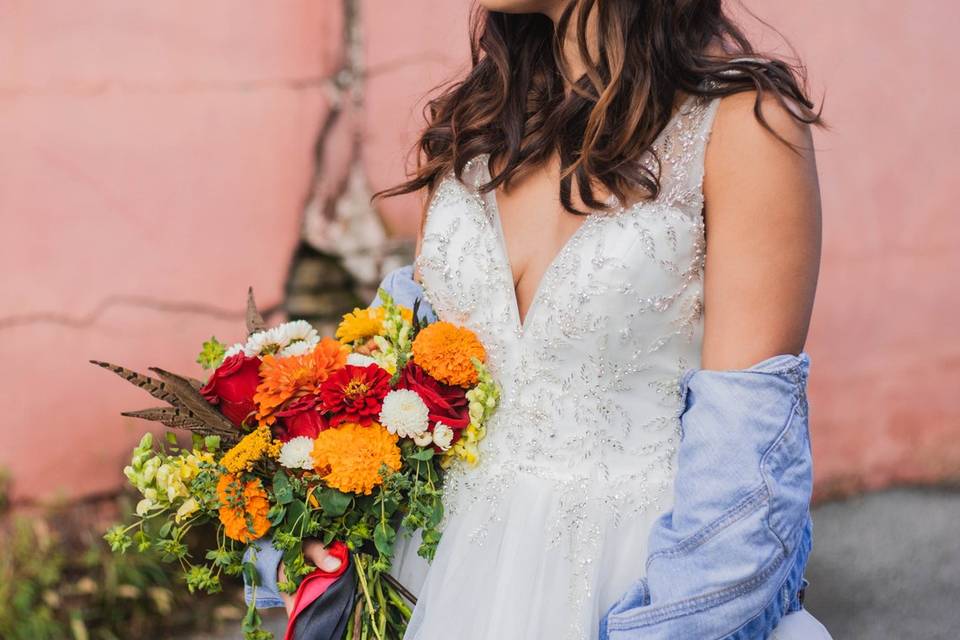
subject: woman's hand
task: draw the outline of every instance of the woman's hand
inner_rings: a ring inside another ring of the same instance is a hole
[[[333,572],[339,569],[342,561],[338,558],[329,554],[324,546],[317,539],[308,539],[303,542],[302,550],[306,562],[327,572]],[[281,591],[280,594],[285,606],[288,616],[292,613],[294,604],[294,596]],[[281,583],[286,581],[285,571],[283,562],[281,562],[278,569],[278,581]]]

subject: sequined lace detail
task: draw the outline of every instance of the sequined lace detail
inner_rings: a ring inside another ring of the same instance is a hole
[[[499,505],[523,476],[555,487],[548,544],[563,549],[574,579],[567,605],[573,612],[569,638],[587,637],[579,612],[591,596],[590,569],[602,550],[601,515],[617,525],[637,513],[668,509],[679,435],[679,378],[687,367],[697,365],[702,337],[702,278],[705,250],[702,185],[704,152],[717,102],[694,97],[679,111],[654,144],[660,161],[661,192],[656,199],[588,216],[549,266],[521,327],[495,199],[477,188],[489,179],[487,154],[471,159],[459,180],[450,173],[440,184],[429,207],[418,265],[427,297],[441,318],[474,329],[487,347],[490,368],[503,387],[502,403],[488,426],[478,466],[454,465],[446,477],[444,525],[463,511],[486,505],[493,523],[504,517]],[[470,532],[473,543],[484,545],[487,525]]]

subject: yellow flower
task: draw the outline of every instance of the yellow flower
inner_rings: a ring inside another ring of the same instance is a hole
[[[277,458],[281,444],[273,441],[269,426],[261,425],[256,429],[247,435],[223,456],[221,463],[230,473],[238,473],[242,471],[251,471],[256,462],[266,457]]]
[[[343,492],[368,494],[383,481],[379,471],[383,463],[396,472],[401,466],[401,457],[397,435],[391,434],[378,423],[374,422],[368,426],[352,423],[347,423],[321,431],[315,441],[312,454],[315,472],[320,475],[326,484]]]
[[[344,315],[337,329],[335,334],[342,344],[351,344],[358,341],[364,341],[377,336],[386,335],[386,329],[384,325],[385,315],[385,308],[382,306],[363,308],[356,308],[351,312]],[[397,305],[402,319],[408,323],[412,322],[412,309]]]
[[[342,344],[350,344],[359,340],[365,340],[377,335],[382,335],[384,331],[383,322],[385,313],[383,307],[369,307],[364,309],[356,308],[350,313],[344,314],[335,334]]]
[[[199,503],[195,498],[191,497],[184,502],[177,511],[175,515],[175,519],[177,523],[181,523],[185,519],[189,517],[199,509]]]
[[[478,373],[472,361],[473,357],[482,362],[485,358],[485,349],[474,333],[468,329],[446,322],[440,321],[431,324],[420,331],[414,341],[412,347],[414,361],[418,364],[432,377],[447,384],[468,387],[478,383]]]

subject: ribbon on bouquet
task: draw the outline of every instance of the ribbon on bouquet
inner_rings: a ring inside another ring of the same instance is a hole
[[[284,640],[339,640],[343,635],[354,605],[357,588],[357,577],[355,568],[346,545],[338,540],[327,547],[328,554],[339,559],[341,563],[338,569],[330,573],[318,568],[306,576],[301,583],[296,593]]]

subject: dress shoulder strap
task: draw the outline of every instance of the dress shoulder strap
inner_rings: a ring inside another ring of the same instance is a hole
[[[658,162],[661,189],[657,201],[693,208],[698,214],[703,206],[702,184],[704,175],[705,151],[709,140],[720,99],[694,95],[687,100],[664,130],[654,147]]]

